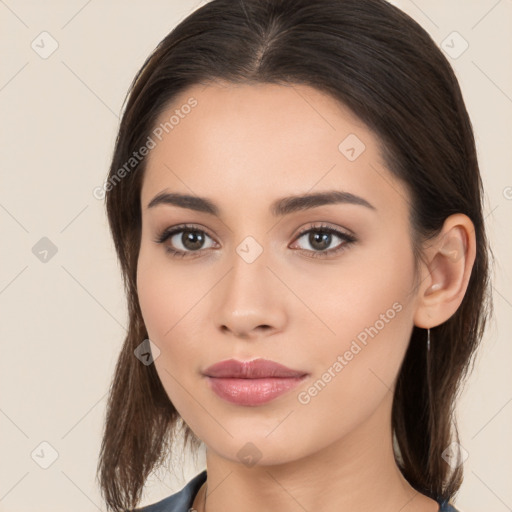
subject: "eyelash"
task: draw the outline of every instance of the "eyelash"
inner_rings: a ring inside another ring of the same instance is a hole
[[[295,240],[296,241],[306,234],[313,232],[318,232],[332,234],[343,240],[337,248],[321,251],[315,251],[304,249],[296,249],[299,251],[309,253],[308,256],[315,258],[325,258],[333,255],[345,250],[348,246],[357,241],[356,237],[326,225],[323,224],[319,225],[311,226],[300,231]],[[206,231],[200,229],[196,226],[188,224],[184,224],[171,228],[167,228],[157,236],[154,242],[162,244],[174,235],[181,232],[186,231],[197,232],[205,234],[211,238]],[[198,254],[208,248],[196,251],[185,251],[177,250],[165,245],[165,250],[173,257],[194,257],[191,255]]]

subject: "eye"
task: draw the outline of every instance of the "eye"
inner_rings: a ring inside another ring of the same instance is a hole
[[[214,240],[202,229],[193,225],[181,225],[166,229],[158,235],[154,241],[159,244],[163,244],[169,239],[172,245],[165,245],[165,251],[175,257],[192,257],[207,249],[214,247],[216,243],[215,241],[209,248],[204,246],[206,239]],[[301,231],[295,240],[305,239],[312,249],[299,248],[300,252],[307,252],[309,257],[327,257],[335,254],[343,250],[352,243],[356,241],[355,236],[326,225],[322,225],[310,227]],[[335,240],[337,237],[340,241],[334,249],[327,249]]]
[[[178,257],[188,257],[205,249],[204,245],[206,238],[212,239],[205,231],[192,225],[181,225],[166,229],[161,233],[160,233],[154,241],[157,243],[164,244],[167,240],[171,240],[172,246],[165,245],[165,250],[172,255]]]
[[[356,241],[356,238],[352,235],[326,225],[320,225],[307,228],[299,233],[299,235],[296,240],[299,240],[307,235],[308,235],[305,239],[312,249],[300,249],[309,253],[309,257],[327,257],[337,253],[345,249],[351,244]],[[333,242],[336,237],[342,241],[334,248],[326,250]]]

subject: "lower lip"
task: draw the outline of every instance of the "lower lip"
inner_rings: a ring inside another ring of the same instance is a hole
[[[220,397],[227,401],[238,405],[255,406],[266,403],[274,399],[299,385],[306,378],[305,377],[287,378],[257,378],[253,379],[231,378],[219,378],[207,377],[211,389]]]

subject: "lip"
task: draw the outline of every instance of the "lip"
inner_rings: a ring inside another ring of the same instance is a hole
[[[235,359],[231,359],[219,362],[209,367],[203,372],[206,376],[218,378],[234,378],[249,379],[272,378],[292,378],[303,377],[308,372],[292,369],[270,360],[260,358],[248,361],[239,361]]]
[[[303,371],[289,368],[276,362],[264,359],[258,359],[244,362],[232,359],[213,364],[202,373],[207,377],[208,385],[218,396],[231,403],[248,406],[257,406],[268,402],[294,388],[307,377],[308,373]]]

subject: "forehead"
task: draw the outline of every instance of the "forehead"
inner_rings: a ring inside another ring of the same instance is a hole
[[[156,145],[148,154],[141,199],[146,206],[153,196],[165,189],[218,198],[232,203],[238,201],[241,207],[249,201],[271,203],[273,198],[287,194],[298,194],[317,189],[335,188],[363,196],[373,196],[373,204],[397,199],[400,183],[388,184],[395,180],[385,168],[381,156],[378,137],[346,107],[327,94],[305,85],[247,84],[239,85],[218,83],[190,87],[175,98],[156,120],[152,137]]]

